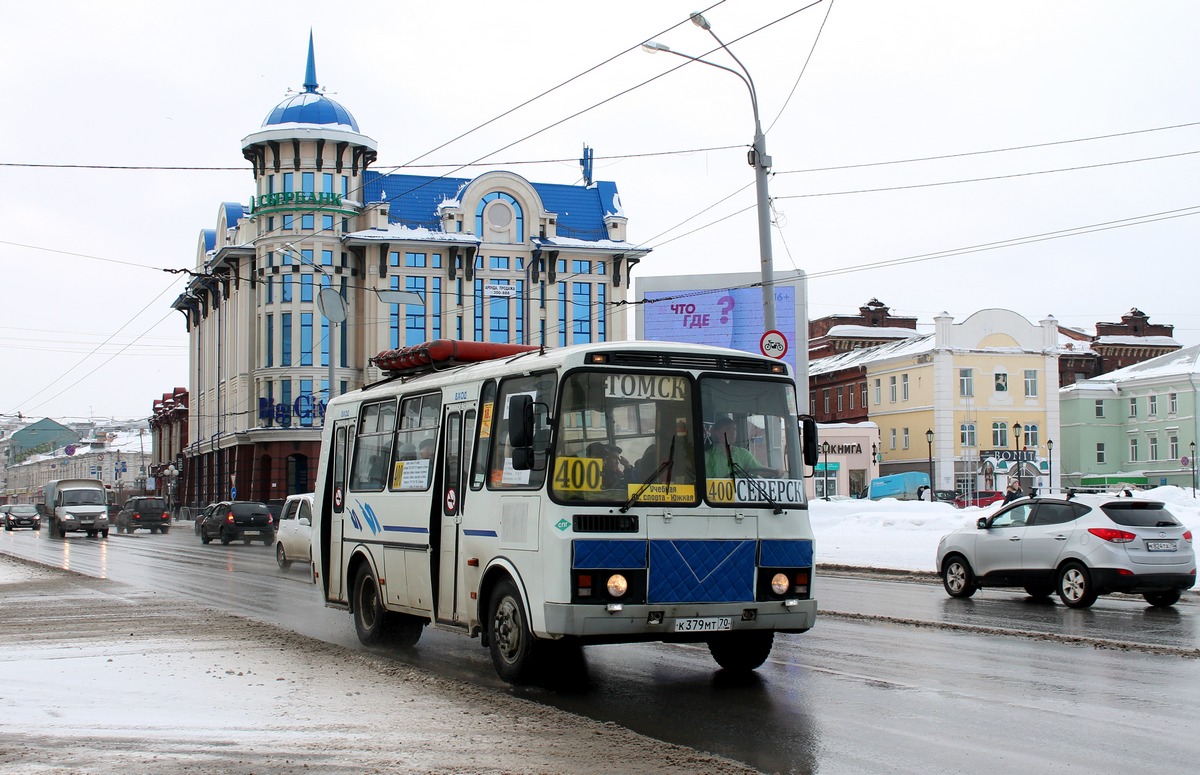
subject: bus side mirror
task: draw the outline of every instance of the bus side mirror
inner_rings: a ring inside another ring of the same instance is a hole
[[[820,446],[819,445],[816,421],[811,415],[805,415],[800,418],[802,439],[803,461],[806,467],[815,467],[819,461]]]
[[[533,436],[533,400],[531,396],[522,394],[510,396],[507,410],[509,442],[514,448],[526,448],[532,446]]]

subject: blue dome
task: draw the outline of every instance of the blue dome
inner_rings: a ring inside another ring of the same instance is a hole
[[[337,102],[313,91],[306,91],[286,99],[274,108],[263,122],[262,127],[283,124],[296,124],[337,125],[346,126],[355,132],[359,131],[358,125],[350,112]]]
[[[286,99],[275,107],[263,122],[262,127],[285,124],[337,125],[347,127],[356,133],[360,130],[353,116],[341,105],[317,92],[318,84],[316,79],[313,37],[311,31],[303,92]]]

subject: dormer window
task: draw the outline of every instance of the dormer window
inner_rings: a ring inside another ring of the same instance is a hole
[[[481,198],[476,210],[476,235],[486,242],[519,243],[524,242],[524,220],[522,208],[515,198],[503,192],[492,192]]]

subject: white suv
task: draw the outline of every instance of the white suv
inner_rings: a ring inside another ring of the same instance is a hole
[[[1151,606],[1173,606],[1196,581],[1196,564],[1192,534],[1161,502],[1117,496],[1083,496],[1020,498],[991,516],[980,518],[975,527],[962,528],[941,538],[936,563],[948,595],[965,599],[982,587],[1023,587],[1030,596],[1045,597],[1056,592],[1064,604],[1076,609],[1091,606],[1099,595],[1114,592],[1140,593]]]

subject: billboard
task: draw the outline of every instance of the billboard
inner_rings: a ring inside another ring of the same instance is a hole
[[[636,278],[637,315],[636,324],[637,337],[644,340],[681,342],[726,347],[759,354],[761,337],[765,334],[760,273],[732,273],[718,275],[643,277]],[[776,328],[787,338],[788,348],[783,359],[792,367],[805,402],[800,405],[807,407],[807,324],[805,276],[801,271],[775,274],[774,292],[776,312]]]

